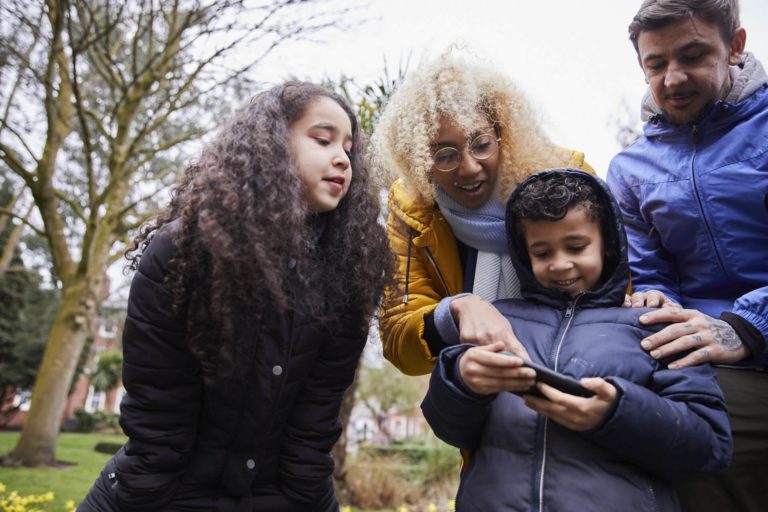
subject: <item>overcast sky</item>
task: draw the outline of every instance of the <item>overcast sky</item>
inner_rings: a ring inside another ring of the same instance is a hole
[[[273,84],[292,76],[318,81],[324,78],[352,77],[360,84],[372,83],[382,76],[385,61],[392,74],[410,54],[410,68],[415,68],[420,60],[439,54],[451,43],[462,42],[483,58],[497,65],[525,90],[540,112],[547,132],[556,143],[585,152],[587,160],[603,178],[610,160],[620,148],[616,139],[615,117],[638,119],[640,99],[646,88],[626,28],[640,4],[639,0],[332,0],[339,6],[361,6],[359,15],[369,20],[348,32],[325,32],[321,38],[324,42],[296,42],[277,48],[255,71],[256,79]],[[747,48],[768,64],[768,0],[741,0],[742,24],[747,29]],[[125,285],[127,279],[116,271],[111,276]]]
[[[556,143],[585,152],[588,160],[601,176],[605,175],[610,158],[620,149],[616,139],[615,117],[639,117],[639,101],[646,87],[633,48],[627,37],[627,27],[640,4],[640,0],[374,0],[367,3],[337,0],[338,5],[368,5],[361,12],[369,21],[346,33],[328,33],[323,36],[325,43],[292,43],[276,50],[258,70],[259,79],[274,83],[292,75],[313,80],[344,75],[352,77],[362,84],[373,82],[381,76],[385,60],[391,73],[396,73],[400,62],[410,56],[410,68],[416,67],[423,58],[438,54],[454,41],[464,42],[478,55],[495,64],[521,85],[541,113],[546,130]],[[768,0],[741,0],[741,21],[747,32],[747,48],[768,65]],[[624,105],[632,111],[625,114]]]

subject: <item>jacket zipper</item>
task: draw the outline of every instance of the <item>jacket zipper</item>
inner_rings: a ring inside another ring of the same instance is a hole
[[[408,237],[407,256],[406,265],[405,286],[403,300],[403,304],[408,304],[409,286],[409,280],[410,268],[412,249],[412,244],[413,232],[410,228],[408,231]]]
[[[559,353],[566,335],[569,330],[573,319],[576,306],[579,300],[582,296],[584,292],[581,292],[574,297],[573,301],[569,302],[566,308],[564,318],[566,324],[560,337],[554,349],[554,362],[553,369],[558,371]],[[548,418],[543,417],[543,430],[542,453],[541,463],[539,472],[538,507],[539,512],[544,510],[543,503],[544,477],[547,460],[548,430]]]
[[[409,296],[409,283],[410,265],[412,253],[412,245],[413,231],[409,230],[405,281],[405,287],[403,299],[403,304],[408,304]],[[431,252],[428,247],[424,247],[424,251],[430,263],[434,269],[443,288],[445,297],[451,295],[443,275],[438,266]]]
[[[436,272],[443,288],[445,293],[445,296],[449,296],[450,294],[447,284],[432,254],[428,247],[423,247],[426,255]]]
[[[728,275],[718,250],[709,224],[706,217],[702,200],[699,193],[695,169],[695,163],[697,154],[698,132],[698,125],[692,125],[692,142],[694,146],[694,150],[691,162],[690,170],[692,182],[692,186],[698,205],[702,221],[704,224],[714,254],[718,264],[724,276],[727,277]]]

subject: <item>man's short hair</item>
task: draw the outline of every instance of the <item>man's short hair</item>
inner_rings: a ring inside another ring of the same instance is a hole
[[[644,0],[640,8],[628,28],[631,40],[637,52],[638,48],[638,39],[641,32],[651,30],[659,29],[683,19],[696,17],[708,23],[718,25],[722,38],[728,46],[740,25],[738,0]]]

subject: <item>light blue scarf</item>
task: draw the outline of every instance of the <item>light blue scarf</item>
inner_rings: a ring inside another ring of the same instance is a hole
[[[436,200],[441,212],[451,227],[457,239],[467,245],[480,251],[500,253],[506,253],[508,250],[505,227],[505,204],[499,199],[495,189],[488,201],[478,209],[472,209],[462,206],[447,194],[438,184],[436,190]]]
[[[457,203],[438,185],[436,189],[436,202],[458,240],[478,251],[472,292],[490,302],[504,298],[520,298],[520,286],[508,249],[505,226],[505,204],[499,200],[495,189],[488,201],[478,209],[469,209]]]

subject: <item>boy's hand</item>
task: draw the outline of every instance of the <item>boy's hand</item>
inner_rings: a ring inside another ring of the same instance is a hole
[[[530,359],[528,353],[516,337],[509,322],[493,305],[476,295],[469,295],[455,299],[451,303],[450,310],[458,326],[460,342],[478,345],[486,345],[500,341],[505,343],[506,350],[524,359]]]
[[[588,398],[583,398],[562,392],[544,383],[537,383],[538,388],[546,398],[540,398],[530,395],[523,395],[525,403],[528,407],[552,420],[566,428],[575,431],[585,431],[595,428],[603,422],[607,413],[611,408],[618,394],[614,386],[600,377],[582,378],[580,382],[582,386],[595,392],[595,396]]]
[[[522,359],[499,353],[507,348],[503,342],[496,342],[489,345],[473,347],[464,352],[459,362],[459,372],[465,385],[476,394],[487,395],[505,391],[523,391],[534,385],[535,370],[521,367]]]
[[[677,308],[681,307],[678,304],[667,297],[662,292],[655,290],[649,290],[644,292],[636,292],[631,295],[625,295],[623,307],[632,308],[646,307]]]

